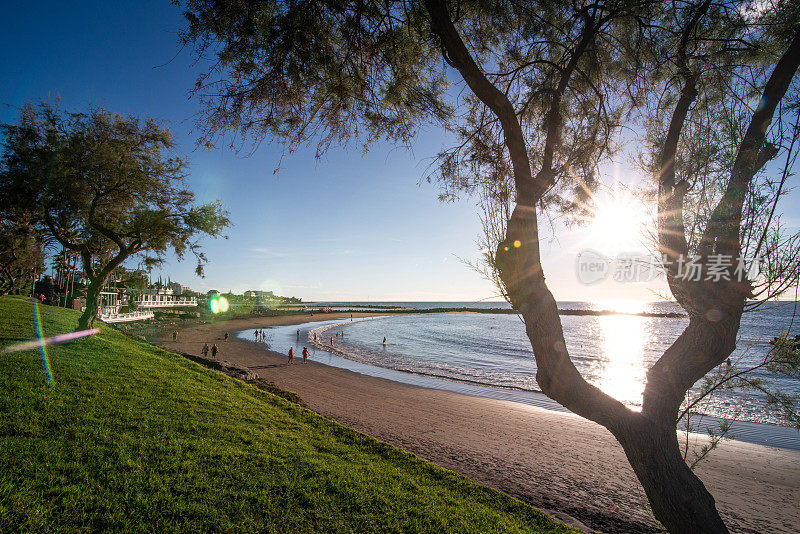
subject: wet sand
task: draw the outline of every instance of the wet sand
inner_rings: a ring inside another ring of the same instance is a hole
[[[216,343],[221,350],[219,358],[249,369],[258,376],[299,394],[312,409],[327,417],[406,450],[446,468],[521,499],[575,524],[575,520],[589,528],[606,532],[657,532],[662,530],[649,511],[646,498],[619,445],[605,428],[577,416],[514,403],[413,386],[363,375],[313,362],[303,365],[298,353],[292,366],[288,364],[286,355],[265,350],[264,345],[236,339],[236,330],[337,318],[336,314],[246,319],[189,326],[181,329],[177,343],[166,333],[157,342],[169,350],[199,355],[204,342]],[[728,440],[696,469],[698,474],[715,497],[719,510],[733,532],[800,532],[800,451],[790,451]],[[224,332],[230,332],[229,341],[223,341]],[[357,317],[373,314],[353,314]]]

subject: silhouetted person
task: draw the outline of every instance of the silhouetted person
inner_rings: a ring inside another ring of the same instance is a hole
[[[219,350],[216,344],[213,344],[212,348],[211,349],[212,358],[216,359]]]

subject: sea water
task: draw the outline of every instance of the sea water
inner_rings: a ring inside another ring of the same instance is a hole
[[[325,321],[303,327],[299,340],[293,326],[274,331],[268,343],[273,350],[284,352],[289,348],[280,346],[291,341],[312,349],[312,359],[319,359],[326,353],[364,367],[355,371],[376,375],[363,368],[378,368],[394,373],[386,378],[435,387],[434,382],[422,384],[421,379],[459,384],[458,388],[446,388],[471,394],[490,393],[485,396],[515,399],[534,396],[525,394],[538,392],[535,360],[520,317],[514,314],[486,313],[415,313],[407,315],[391,314],[366,319]],[[609,315],[561,315],[569,357],[585,379],[635,410],[640,409],[647,371],[686,327],[688,319],[684,317],[642,316],[636,313],[665,314],[680,313],[680,309],[669,303],[636,304],[561,302],[558,308],[573,310],[608,310],[621,313]],[[800,332],[800,322],[794,321],[795,303],[773,303],[759,311],[745,314],[742,321],[737,348],[731,358],[732,364],[739,368],[752,367],[761,361],[772,346],[767,342],[786,331],[793,335]],[[778,410],[767,406],[762,392],[720,391],[701,407],[702,412],[711,416],[775,425],[783,424]],[[484,308],[508,308],[507,303],[426,302],[422,303],[328,303],[324,305],[343,309],[354,306],[370,306],[377,310],[395,309]],[[762,369],[752,374],[772,387],[793,394],[800,392],[799,381],[773,375]],[[295,333],[293,340],[287,334]]]

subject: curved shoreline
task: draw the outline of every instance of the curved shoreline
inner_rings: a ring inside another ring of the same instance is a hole
[[[245,367],[284,389],[296,392],[311,408],[326,417],[387,442],[458,473],[523,500],[560,518],[575,517],[592,529],[608,532],[660,532],[646,504],[646,498],[620,446],[604,428],[570,413],[558,412],[523,404],[409,385],[361,374],[316,362],[288,364],[285,352],[274,352],[265,346],[233,337],[226,343],[222,334],[246,329],[293,325],[324,317],[295,316],[261,317],[187,326],[181,330],[178,342],[171,342],[172,326],[160,330],[160,344],[169,350],[198,354],[205,341],[221,347],[221,359]],[[800,532],[800,452],[731,441],[724,443],[696,470],[715,498],[721,514],[732,530],[766,532]],[[324,319],[349,318],[349,314],[325,314]],[[378,315],[353,313],[355,318]]]
[[[343,349],[325,343],[320,335],[316,342],[311,338],[312,334],[321,329],[329,329],[352,322],[336,320],[309,321],[288,327],[275,326],[271,330],[287,328],[288,335],[284,331],[282,343],[291,343],[294,326],[300,326],[301,337],[321,352],[333,354],[336,358],[322,361],[318,358],[311,358],[316,362],[358,373],[362,375],[388,379],[402,384],[448,391],[460,394],[518,403],[564,413],[572,413],[540,391],[513,387],[507,387],[420,372],[377,365],[354,358]],[[792,450],[800,450],[800,431],[790,427],[735,419],[732,423],[731,440],[766,446]],[[716,428],[722,420],[716,417],[705,415],[693,423],[698,425],[693,434],[705,436],[708,430]],[[378,314],[361,320],[372,320],[392,317]],[[295,341],[295,353],[299,353],[300,347]],[[247,330],[236,331],[237,335]]]

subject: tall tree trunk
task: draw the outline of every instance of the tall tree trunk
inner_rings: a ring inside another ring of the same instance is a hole
[[[589,11],[581,11],[584,26],[579,44],[574,47],[570,61],[560,69],[560,80],[552,92],[550,108],[545,118],[546,139],[540,171],[533,177],[525,138],[515,110],[505,94],[490,82],[459,35],[445,0],[425,0],[425,6],[431,18],[432,30],[440,39],[447,62],[459,71],[470,89],[500,121],[513,170],[517,205],[508,224],[506,238],[496,249],[496,266],[514,308],[523,315],[538,367],[537,380],[545,394],[576,413],[608,428],[622,445],[630,463],[645,490],[656,518],[673,533],[728,533],[712,497],[698,477],[688,468],[680,452],[675,427],[678,405],[688,389],[732,351],[746,293],[733,287],[711,292],[708,284],[697,284],[688,290],[681,285],[669,284],[681,304],[691,300],[694,322],[649,373],[642,413],[634,413],[583,379],[569,357],[556,304],[544,280],[538,240],[537,208],[543,193],[553,184],[553,155],[560,142],[561,100],[577,62],[600,30]],[[725,245],[716,252],[738,252],[737,232],[741,221],[741,196],[757,167],[748,162],[757,160],[764,142],[764,131],[800,63],[800,31],[765,86],[765,106],[760,106],[742,144],[746,157],[739,157],[724,197],[711,219],[708,242]],[[665,146],[659,190],[660,245],[677,254],[688,252],[681,214],[685,184],[675,184],[673,161],[685,118],[695,97],[695,78],[686,66],[685,49],[694,27],[710,6],[707,0],[698,7],[682,38],[681,66],[686,83],[671,123],[668,142]],[[704,319],[706,311],[722,312],[724,321],[716,325]],[[702,341],[682,351],[686,341]]]
[[[99,308],[100,294],[107,279],[107,275],[93,278],[88,285],[86,292],[86,306],[85,310],[79,319],[78,326],[78,330],[85,330],[91,328],[97,315]]]
[[[615,436],[622,446],[631,465],[647,496],[655,517],[673,534],[694,533],[723,534],[728,532],[716,508],[714,499],[703,483],[687,465],[681,454],[674,424],[658,425],[639,415],[628,425],[615,429]]]

